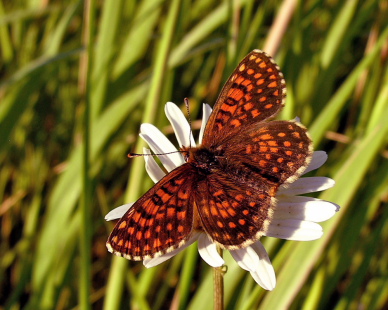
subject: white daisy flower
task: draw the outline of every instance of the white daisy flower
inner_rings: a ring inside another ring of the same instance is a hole
[[[297,195],[326,190],[334,186],[334,180],[326,177],[304,177],[284,186],[280,186],[276,195],[277,204],[267,231],[264,235],[289,240],[307,241],[318,239],[324,234],[322,228],[318,223],[329,219],[340,209],[336,204],[315,198]],[[260,241],[256,242],[244,248],[229,251],[240,267],[250,272],[255,281],[266,290],[273,290],[277,284],[274,270],[265,248]],[[146,141],[155,154],[170,154],[157,156],[168,173],[175,168],[185,163],[183,156],[169,140],[154,126],[150,124],[142,124],[140,136]],[[219,267],[225,264],[223,258],[217,253],[217,247],[204,232],[196,232],[183,246],[159,257],[143,260],[144,266],[148,268],[153,267],[169,259],[196,241],[198,241],[199,254],[206,263],[213,267]],[[183,113],[175,104],[168,102],[165,108],[165,112],[175,132],[179,146],[196,146],[193,136],[190,132],[190,127]],[[164,177],[165,173],[152,156],[144,156],[146,164],[146,171],[155,183]],[[315,151],[311,161],[304,174],[322,166],[328,158],[324,151]],[[133,204],[126,204],[113,210],[106,215],[105,220],[120,219]],[[212,111],[209,105],[203,104],[203,119],[199,137],[199,144],[201,144],[205,126]],[[144,153],[148,155],[151,151],[145,148]]]

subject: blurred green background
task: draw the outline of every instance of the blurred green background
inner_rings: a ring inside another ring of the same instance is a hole
[[[126,155],[132,151],[142,152],[143,143],[138,139],[139,125],[144,122],[153,123],[173,139],[172,131],[163,112],[165,102],[172,101],[184,108],[183,98],[189,97],[194,132],[199,132],[202,101],[213,105],[225,80],[242,58],[252,49],[260,48],[272,55],[285,75],[288,95],[286,105],[279,118],[291,119],[298,115],[311,132],[316,150],[328,151],[329,161],[315,174],[330,176],[338,184],[318,197],[341,205],[340,213],[324,224],[324,237],[317,241],[301,242],[262,238],[277,273],[277,286],[273,292],[264,291],[226,254],[228,269],[225,279],[225,309],[388,309],[388,147],[388,1],[366,0],[248,1],[181,0],[107,1],[1,0],[0,5],[0,254],[0,309],[212,309],[212,269],[199,258],[196,246],[192,246],[169,261],[147,271],[140,262],[130,262],[107,253],[105,242],[114,223],[104,221],[104,215],[115,207],[138,198],[153,184],[145,172],[143,159],[128,159]]]

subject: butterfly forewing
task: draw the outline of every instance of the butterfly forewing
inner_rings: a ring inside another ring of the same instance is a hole
[[[116,225],[109,238],[107,244],[109,250],[119,256],[134,260],[139,260],[159,256],[176,248],[184,244],[190,236],[193,226],[193,203],[191,194],[193,190],[192,187],[195,177],[195,173],[187,163],[172,171],[162,179],[136,202],[119,221]]]
[[[250,125],[267,119],[276,115],[283,105],[285,94],[285,82],[283,76],[278,67],[273,61],[271,57],[259,50],[254,50],[244,58],[232,74],[223,88],[208,122],[204,133],[203,144],[209,146],[215,146],[220,144],[226,139],[245,129]]]

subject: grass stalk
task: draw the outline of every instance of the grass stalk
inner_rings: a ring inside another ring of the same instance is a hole
[[[91,107],[90,96],[91,92],[90,83],[90,74],[93,61],[93,51],[95,16],[95,0],[87,0],[84,4],[84,15],[83,42],[86,47],[86,51],[82,56],[80,60],[80,89],[81,95],[84,99],[84,125],[83,129],[84,135],[82,169],[82,183],[83,187],[81,199],[81,231],[80,246],[81,252],[80,285],[79,296],[81,309],[86,310],[91,309],[90,297],[91,293],[91,242],[92,238],[91,219],[91,186],[90,163],[90,119]]]

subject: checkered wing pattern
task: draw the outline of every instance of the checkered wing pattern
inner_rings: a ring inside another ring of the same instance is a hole
[[[284,78],[278,67],[269,55],[259,50],[254,50],[244,58],[234,71],[224,86],[214,107],[213,112],[207,124],[203,140],[203,144],[209,146],[219,145],[242,130],[246,130],[251,125],[265,120],[276,115],[283,106],[286,93]]]
[[[255,50],[245,57],[232,74],[220,94],[206,128],[201,148],[207,149],[207,153],[212,154],[206,161],[213,162],[209,165],[211,172],[199,186],[201,197],[198,210],[204,229],[215,242],[226,249],[235,249],[249,245],[261,237],[267,230],[276,202],[275,198],[276,192],[281,184],[295,180],[306,169],[312,154],[312,144],[304,126],[295,121],[266,121],[276,115],[283,105],[286,91],[283,76],[278,67],[269,56],[259,50]],[[193,160],[200,163],[205,160]],[[206,153],[200,150],[196,153]]]
[[[197,203],[199,216],[204,230],[210,237],[215,242],[223,248],[232,250],[243,247],[260,238],[267,229],[272,213],[271,209],[272,207],[271,186],[257,190],[249,186],[243,181],[231,178],[229,174],[219,171],[218,173],[211,176],[198,185],[198,193],[196,196],[200,197]]]
[[[109,250],[115,254],[133,260],[141,260],[145,258],[157,257],[183,245],[189,238],[193,228],[193,212],[192,187],[195,176],[195,173],[189,164],[184,164],[171,172],[162,179],[136,202],[118,222],[109,237],[107,244]]]
[[[228,168],[233,171],[239,171],[237,174],[253,187],[263,188],[263,183],[274,185],[276,188],[286,182],[294,181],[305,169],[310,160],[312,153],[312,144],[310,139],[304,126],[296,121],[272,121],[270,122],[262,122],[252,126],[241,134],[230,139],[229,146],[224,148],[224,155],[232,167]]]
[[[185,159],[186,163],[172,171],[136,202],[133,206],[117,223],[107,242],[108,249],[117,255],[136,260],[155,257],[171,251],[185,244],[194,231],[205,231],[212,240],[224,248],[235,249],[247,246],[257,240],[267,231],[276,202],[275,195],[280,185],[294,180],[299,177],[309,163],[312,153],[312,143],[304,126],[295,121],[267,121],[277,114],[284,104],[285,93],[285,84],[282,73],[272,59],[262,51],[254,50],[243,59],[226,83],[216,103],[205,129],[202,145],[198,147],[183,147],[181,151]]]

